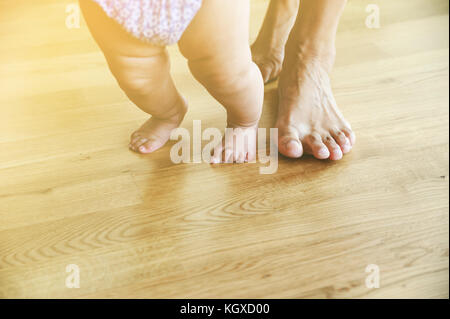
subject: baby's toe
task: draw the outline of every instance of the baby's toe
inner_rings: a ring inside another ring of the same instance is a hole
[[[218,164],[222,162],[223,152],[223,147],[222,143],[218,143],[220,144],[216,145],[213,151],[213,153],[210,159],[210,162],[213,164]]]
[[[142,139],[142,134],[141,136],[140,131],[136,131],[132,133],[130,137],[130,142],[133,143],[140,139],[141,137]]]
[[[234,150],[232,146],[225,146],[223,153],[223,163],[233,163],[235,160],[235,154]]]
[[[234,162],[239,163],[243,163],[245,162],[247,157],[247,153],[243,150],[236,150],[234,157]]]
[[[255,163],[256,161],[257,156],[257,152],[256,147],[249,149],[247,153],[245,158],[245,162],[251,163]]]
[[[138,149],[140,153],[144,154],[148,154],[153,152],[160,148],[165,144],[160,141],[161,140],[155,139],[148,139],[148,140],[140,145]]]
[[[148,139],[143,137],[139,137],[131,141],[129,147],[134,151],[138,151],[139,147],[143,144],[148,141]]]

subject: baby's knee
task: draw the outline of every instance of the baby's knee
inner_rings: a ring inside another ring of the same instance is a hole
[[[122,75],[118,77],[116,75],[116,79],[119,86],[128,96],[145,96],[149,94],[152,86],[152,82],[147,79],[143,78],[136,78],[131,75],[127,74],[128,75]]]
[[[169,73],[168,59],[165,54],[151,57],[117,57],[113,59],[109,59],[108,62],[110,69],[122,90],[124,90],[127,95],[138,96],[142,96],[149,95],[155,89],[160,88]]]
[[[250,55],[244,54],[233,54],[235,55],[219,57],[213,56],[189,61],[189,66],[192,73],[197,80],[210,90],[221,90],[228,91],[239,90],[240,87],[246,86],[250,76],[253,72],[253,63]]]

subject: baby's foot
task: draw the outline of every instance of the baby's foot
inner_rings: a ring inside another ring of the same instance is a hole
[[[302,157],[303,151],[320,159],[340,160],[344,154],[350,151],[355,142],[355,135],[350,126],[338,108],[332,92],[329,75],[334,61],[334,53],[323,55],[308,53],[301,50],[295,54],[289,56],[285,63],[284,68],[280,76],[279,90],[280,96],[278,115],[276,126],[279,130],[278,148],[283,155],[294,158]]]
[[[281,71],[284,57],[284,50],[288,37],[296,18],[299,4],[297,0],[271,0],[263,25],[256,39],[251,48],[253,60],[258,66],[261,72],[265,83],[275,80],[279,75]]]
[[[257,130],[258,126],[256,125],[248,127],[237,126],[228,125],[225,135],[221,143],[215,147],[213,156],[211,158],[211,163],[237,163],[254,162],[256,159]]]
[[[260,71],[255,63],[248,59],[248,68],[244,74],[233,72],[232,73],[241,75],[231,80],[229,85],[224,86],[219,83],[216,84],[214,88],[209,90],[215,97],[220,96],[220,100],[227,111],[227,127],[222,143],[216,146],[214,153],[211,159],[211,163],[235,163],[254,162],[256,159],[256,146],[257,130],[262,111],[264,92],[264,87]],[[228,88],[228,92],[226,96],[221,96],[214,91],[218,86],[222,91],[222,87]]]
[[[132,150],[144,154],[152,153],[166,144],[166,143],[170,138],[171,131],[180,125],[187,111],[187,104],[184,98],[180,97],[177,104],[168,116],[167,118],[163,117],[157,117],[153,116],[148,120],[137,130],[131,135],[129,147]]]
[[[213,156],[211,158],[211,163],[237,163],[254,162],[256,158],[257,133],[258,125],[262,111],[263,87],[260,73],[256,65],[252,63],[251,79],[256,83],[260,82],[260,87],[255,94],[260,95],[260,102],[257,98],[254,103],[247,104],[241,100],[236,104],[239,108],[227,108],[227,127],[222,143],[215,147]]]

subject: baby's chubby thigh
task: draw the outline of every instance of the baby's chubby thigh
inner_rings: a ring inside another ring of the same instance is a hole
[[[250,11],[249,0],[204,0],[200,9],[183,34],[179,42],[179,46],[182,53],[190,60],[197,60],[209,55],[216,55],[221,53],[225,50],[232,51],[249,47],[248,43],[249,31],[249,21]]]
[[[205,1],[194,19],[184,33],[179,42],[179,47],[181,52],[187,59],[191,70],[194,76],[201,82],[207,85],[209,80],[215,80],[220,84],[226,84],[227,81],[234,81],[237,76],[239,76],[251,67],[251,53],[248,41],[249,5],[247,0],[211,0]]]

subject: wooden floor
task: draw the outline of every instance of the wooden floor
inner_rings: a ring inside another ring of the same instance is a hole
[[[309,157],[298,160],[280,159],[278,173],[271,175],[259,175],[259,164],[212,166],[205,164],[174,165],[169,159],[169,145],[150,156],[140,156],[127,150],[129,134],[148,117],[132,105],[118,88],[83,21],[79,29],[68,29],[65,24],[67,1],[55,0],[27,1],[0,2],[0,253],[0,298],[55,297],[208,298],[217,297],[256,298],[376,298],[449,297],[449,113],[449,31],[448,0],[397,0],[349,1],[338,34],[338,60],[332,77],[337,101],[359,137],[354,151],[339,162],[319,161]],[[191,109],[182,127],[192,129],[192,120],[201,118],[204,127],[224,127],[226,114],[192,77],[176,48],[171,48],[174,76],[180,89],[189,100]],[[276,105],[276,82],[266,86],[265,108],[262,127],[272,127]],[[269,1],[252,0],[252,39],[254,39]],[[380,6],[381,28],[371,29],[365,27],[366,7],[371,2]],[[369,263],[379,265],[381,279],[379,288],[366,288],[366,267]],[[80,288],[66,288],[68,264],[78,265],[80,272]]]

